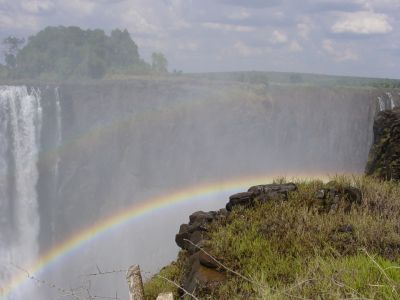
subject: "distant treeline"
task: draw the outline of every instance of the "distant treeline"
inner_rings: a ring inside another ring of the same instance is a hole
[[[314,74],[280,72],[244,71],[240,72],[223,72],[194,74],[187,74],[187,76],[205,78],[213,80],[236,81],[244,83],[260,84],[264,86],[271,84],[296,85],[307,85],[330,86],[353,86],[366,87],[389,88],[400,88],[400,80],[396,79],[364,78],[360,77],[338,76]]]
[[[107,74],[117,74],[134,75],[167,73],[167,61],[162,53],[153,53],[151,65],[140,58],[137,44],[132,40],[128,30],[114,29],[109,36],[101,29],[89,30],[83,30],[78,27],[60,27],[48,27],[28,39],[27,43],[22,39],[10,36],[3,40],[4,58],[5,64],[0,65],[0,78],[17,79],[23,78],[54,79],[88,78],[95,79],[103,78]]]

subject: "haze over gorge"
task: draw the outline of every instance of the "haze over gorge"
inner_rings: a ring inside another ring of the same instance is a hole
[[[24,299],[28,293],[31,300],[51,299],[61,291],[26,278],[24,271],[41,256],[44,263],[35,266],[36,278],[67,288],[85,285],[90,280],[90,288],[95,295],[127,297],[125,274],[119,271],[109,276],[84,276],[102,271],[126,270],[129,265],[139,263],[147,276],[175,258],[177,251],[173,238],[179,225],[195,210],[217,209],[223,206],[228,195],[252,183],[259,183],[281,176],[310,176],[363,172],[372,140],[373,119],[377,110],[400,104],[399,91],[362,87],[335,87],[304,85],[259,84],[185,77],[154,78],[83,83],[4,85],[0,87],[1,141],[0,153],[1,173],[0,179],[1,193],[0,278],[5,299]],[[185,198],[178,192],[188,190]],[[130,215],[121,216],[130,209]]]

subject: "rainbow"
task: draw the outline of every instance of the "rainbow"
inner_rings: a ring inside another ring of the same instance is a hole
[[[55,246],[36,260],[33,264],[25,268],[31,277],[48,267],[58,262],[68,254],[96,238],[139,217],[147,214],[151,212],[184,202],[188,202],[212,196],[224,192],[233,192],[246,189],[252,185],[271,182],[276,176],[261,176],[234,178],[224,182],[215,182],[192,186],[164,195],[154,197],[132,205],[128,208],[115,213],[106,218],[99,221],[93,225],[82,230],[74,234],[62,242]],[[0,299],[5,300],[12,295],[13,292],[21,289],[24,283],[30,280],[26,273],[21,272],[0,288]],[[317,178],[324,180],[328,176],[319,176],[315,174],[307,175],[296,175],[296,178],[308,179]]]

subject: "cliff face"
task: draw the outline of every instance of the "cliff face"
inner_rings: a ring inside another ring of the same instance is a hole
[[[188,81],[182,82],[139,80],[127,82],[110,82],[103,84],[65,84],[58,87],[60,108],[57,113],[56,96],[52,88],[44,89],[45,113],[40,162],[39,197],[43,214],[51,219],[42,223],[43,240],[49,231],[60,239],[106,215],[134,202],[184,186],[197,184],[202,181],[210,182],[224,180],[228,177],[263,174],[272,175],[350,172],[360,172],[364,168],[372,137],[371,128],[378,91],[374,90],[273,86],[267,88],[260,86]],[[71,215],[66,215],[64,211],[71,211]]]
[[[392,110],[386,110],[378,113],[375,119],[373,128],[374,136],[374,140],[369,155],[369,159],[366,168],[366,174],[376,176],[385,180],[400,180],[400,108],[395,108]]]
[[[385,93],[375,89],[332,88],[294,86],[270,86],[196,80],[135,80],[82,84],[39,85],[43,115],[38,166],[39,175],[37,187],[40,221],[39,243],[42,252],[70,236],[108,216],[157,195],[162,195],[191,186],[249,176],[280,176],[296,174],[363,172],[372,139],[372,127],[377,97]],[[196,209],[216,209],[222,205],[214,199],[208,203],[191,203],[190,207],[152,212],[152,218],[144,218],[131,225],[119,229],[118,234],[106,236],[86,245],[84,249],[75,254],[72,262],[65,263],[53,277],[61,283],[65,273],[73,275],[96,272],[96,262],[101,261],[104,270],[132,264],[132,260],[139,262],[144,269],[152,271],[176,256],[176,247],[173,242],[176,227],[183,222],[188,213]],[[118,244],[118,255],[110,257],[109,253],[115,253]],[[125,292],[125,282],[121,282],[121,290]],[[107,286],[101,286],[107,295]],[[151,255],[147,249],[153,249]]]

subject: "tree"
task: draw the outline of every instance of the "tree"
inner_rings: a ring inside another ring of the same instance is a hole
[[[154,52],[152,55],[152,70],[157,73],[166,73],[168,72],[167,68],[168,66],[168,62],[164,55],[160,52]]]
[[[25,42],[24,38],[20,39],[16,37],[12,36],[8,36],[7,38],[3,39],[2,43],[6,65],[9,68],[15,68],[16,66],[16,57],[21,47]]]

